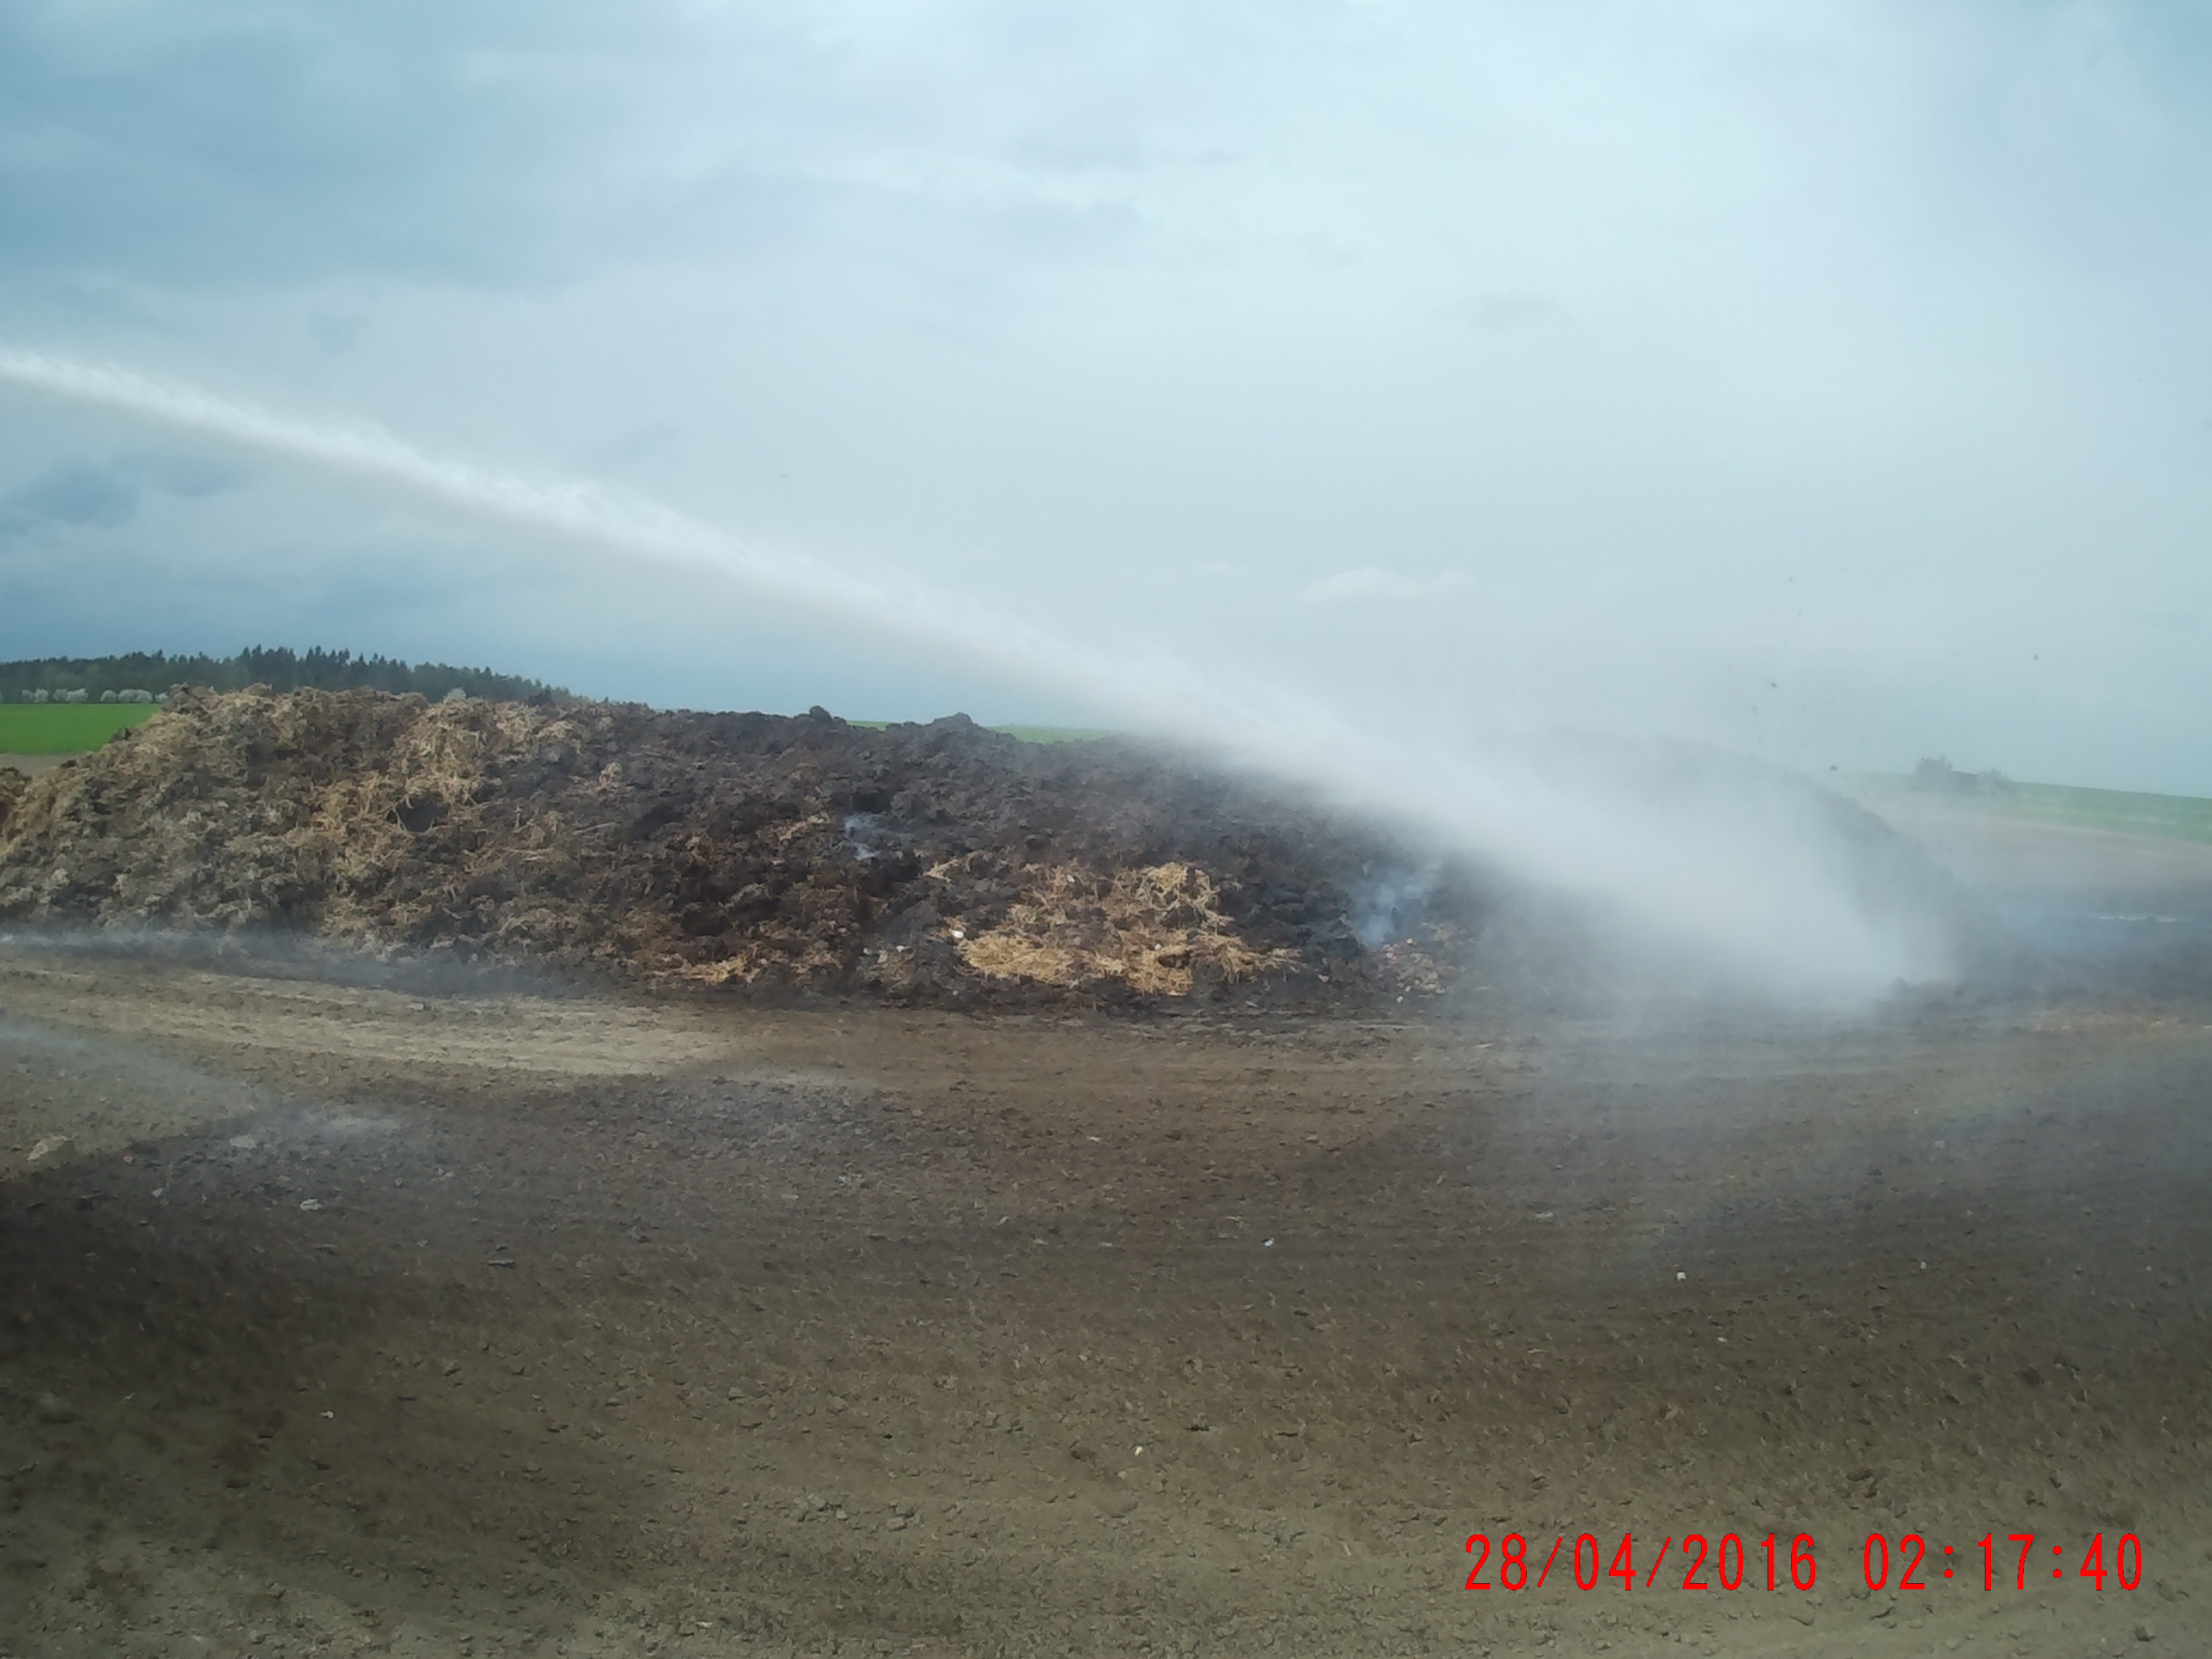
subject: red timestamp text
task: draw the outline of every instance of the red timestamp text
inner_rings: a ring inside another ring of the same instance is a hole
[[[1554,1573],[1584,1592],[1612,1583],[1623,1589],[1813,1590],[1820,1579],[1819,1550],[1810,1534],[1772,1534],[1751,1541],[1731,1531],[1712,1538],[1705,1534],[1666,1535],[1654,1550],[1647,1542],[1640,1552],[1633,1533],[1622,1533],[1616,1544],[1588,1533],[1557,1535],[1548,1548],[1517,1532],[1496,1540],[1480,1533],[1468,1537],[1464,1550],[1474,1559],[1465,1588],[1514,1591],[1543,1588]],[[1892,1538],[1879,1533],[1867,1534],[1860,1553],[1860,1572],[1869,1589],[1935,1589],[1945,1581],[1972,1583],[1974,1574],[1962,1569],[1978,1554],[1983,1589],[2027,1589],[2031,1578],[2076,1577],[2103,1590],[2111,1584],[2132,1592],[2143,1578],[2143,1549],[2138,1535],[2126,1533],[2111,1542],[2100,1532],[2081,1547],[2076,1564],[2065,1541],[2048,1542],[2048,1554],[2033,1534],[1988,1534],[1963,1547],[1933,1543],[1918,1533]]]

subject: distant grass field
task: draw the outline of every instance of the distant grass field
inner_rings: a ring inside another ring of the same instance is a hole
[[[87,752],[102,745],[118,730],[140,724],[157,711],[153,704],[85,704],[59,705],[0,704],[0,754],[46,755]]]
[[[49,755],[88,752],[106,743],[118,730],[141,723],[156,711],[155,706],[140,704],[0,704],[0,754]],[[1113,735],[1101,730],[1041,726],[1005,726],[988,728],[1030,743],[1048,744],[1081,741]],[[881,730],[888,722],[855,720],[850,724]]]
[[[2212,799],[2034,783],[2014,783],[1991,793],[1920,792],[1911,788],[1902,778],[1867,779],[1866,795],[1871,804],[1893,800],[2072,827],[2212,843]]]

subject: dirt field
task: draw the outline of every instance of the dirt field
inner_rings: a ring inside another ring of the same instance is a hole
[[[1316,1016],[981,1017],[875,1006],[748,1012],[720,1000],[398,989],[63,949],[18,938],[0,953],[0,1654],[876,1654],[2199,1653],[2212,1646],[2212,1002],[1913,1003],[1850,1024],[1369,1023]],[[1474,1534],[1524,1536],[1542,1589],[1464,1588]],[[1869,1533],[1927,1539],[1926,1589],[1867,1591],[1862,1550]],[[1742,1589],[1683,1589],[1685,1536],[1737,1534],[1748,1558]],[[2078,1575],[2097,1534],[2141,1540],[2140,1588]],[[1796,1536],[1813,1540],[1814,1588],[1788,1584]],[[1982,1589],[1984,1536],[1994,1534],[1999,1589]],[[2009,1534],[2034,1534],[2023,1591]],[[1633,1589],[1610,1572],[1632,1534]]]

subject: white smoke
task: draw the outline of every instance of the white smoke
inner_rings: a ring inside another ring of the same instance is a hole
[[[527,479],[428,454],[374,426],[304,421],[123,368],[0,349],[0,381],[331,470],[515,526],[623,554],[709,570],[762,596],[892,636],[934,644],[957,639],[963,651],[1031,683],[1075,694],[1122,725],[1310,783],[1334,801],[1391,817],[1447,848],[1487,859],[1527,878],[1592,898],[1639,932],[1675,941],[1747,984],[1786,999],[1855,999],[1950,973],[1947,939],[1923,917],[1870,899],[1856,848],[1810,792],[1731,769],[1689,769],[1654,783],[1617,768],[1562,765],[1540,749],[1443,740],[1405,725],[1381,731],[1302,691],[1249,680],[1235,686],[1158,650],[1106,649],[903,576],[865,574],[726,533],[651,501],[580,483]]]

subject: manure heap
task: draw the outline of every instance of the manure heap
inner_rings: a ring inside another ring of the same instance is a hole
[[[1468,876],[1434,873],[1385,836],[1111,741],[1039,747],[978,727],[963,717],[872,731],[828,715],[692,714],[541,698],[528,703],[257,689],[238,693],[182,691],[148,724],[33,781],[0,770],[0,922],[102,932],[296,935],[389,952],[587,969],[646,981],[878,994],[896,1000],[1006,1005],[1265,997],[1353,1000],[1438,991],[1482,907]],[[1426,892],[1370,951],[1353,930],[1358,883],[1382,872],[1420,873]]]

